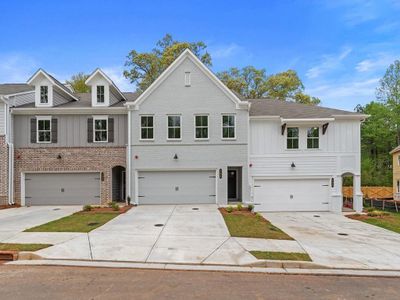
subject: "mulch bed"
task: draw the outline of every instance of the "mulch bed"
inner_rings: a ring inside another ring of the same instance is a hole
[[[121,208],[117,211],[113,210],[113,208],[109,207],[94,207],[90,210],[92,211],[81,211],[78,213],[83,214],[87,214],[106,213],[119,213],[121,214],[126,212],[132,208],[134,206],[132,205],[125,205],[127,206],[119,207]]]
[[[4,209],[13,208],[17,208],[21,206],[17,204],[14,205],[0,205],[0,210]]]
[[[219,207],[221,208],[218,208],[221,213],[225,215],[239,215],[254,216],[255,218],[256,214],[255,213],[248,210],[246,209],[248,208],[244,208],[240,211],[239,211],[235,209],[231,212],[230,213],[223,207]]]

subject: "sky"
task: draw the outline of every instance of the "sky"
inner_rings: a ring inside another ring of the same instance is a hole
[[[329,0],[221,1],[217,0],[185,1],[124,1],[120,0],[70,1],[14,1],[0,1],[0,83],[25,82],[39,68],[43,68],[62,82],[79,72],[90,73],[97,67],[102,68],[123,91],[133,91],[136,87],[123,77],[124,64],[129,51],[134,49],[140,52],[150,51],[167,32],[180,41],[204,41],[212,58],[212,70],[216,72],[235,67],[253,66],[266,69],[267,75],[291,69],[296,70],[303,82],[307,93],[320,98],[323,106],[352,110],[358,104],[366,104],[375,99],[375,90],[387,67],[395,60],[400,58],[400,0]]]

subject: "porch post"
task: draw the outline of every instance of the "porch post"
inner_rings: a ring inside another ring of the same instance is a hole
[[[361,213],[363,209],[363,195],[361,189],[361,176],[359,175],[354,175],[353,178],[353,208],[357,213]]]

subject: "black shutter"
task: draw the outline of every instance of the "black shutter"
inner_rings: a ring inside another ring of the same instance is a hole
[[[51,142],[53,143],[57,143],[58,141],[58,120],[56,118],[52,118],[51,121]]]
[[[108,141],[109,143],[113,143],[114,141],[114,118],[108,118]]]
[[[30,121],[31,131],[31,135],[30,137],[31,143],[36,143],[37,141],[37,127],[36,129],[37,123],[36,118],[31,118]]]
[[[93,118],[88,118],[87,123],[88,124],[87,131],[87,139],[88,143],[93,143]]]

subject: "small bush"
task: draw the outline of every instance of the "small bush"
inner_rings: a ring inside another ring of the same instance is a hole
[[[254,208],[254,205],[253,204],[249,204],[247,207],[248,211],[252,212]]]
[[[366,209],[368,213],[369,212],[372,212],[376,210],[375,208],[371,207],[370,207]]]
[[[237,203],[237,210],[240,211],[243,209],[243,205],[239,203],[238,205]]]
[[[84,205],[83,207],[83,211],[88,212],[92,210],[92,206],[90,205]]]
[[[228,206],[227,208],[226,206],[226,210],[229,214],[230,213],[233,211],[233,207],[232,206]]]
[[[371,211],[367,213],[368,216],[373,217],[380,217],[387,216],[390,214],[387,212],[375,210],[373,211]]]
[[[256,218],[260,220],[264,218],[263,217],[260,213],[256,213]]]
[[[113,210],[114,211],[119,211],[120,207],[119,206],[116,202],[112,202],[111,207]]]

